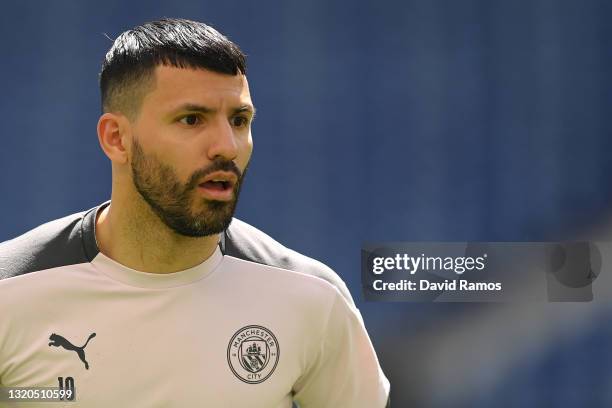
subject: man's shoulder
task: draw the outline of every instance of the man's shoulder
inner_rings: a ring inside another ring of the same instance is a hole
[[[43,224],[13,239],[0,243],[0,280],[47,269],[92,261],[99,251],[95,239],[95,215],[97,210],[108,204],[108,202],[88,210],[72,214]],[[302,273],[320,278],[335,286],[350,304],[355,304],[344,282],[334,271],[322,263],[290,249],[284,246],[260,230],[238,219],[234,218],[231,224],[223,236],[220,249],[226,254],[240,259]]]
[[[0,280],[28,273],[76,263],[88,262],[92,254],[88,254],[82,238],[84,217],[92,210],[72,214],[43,224],[13,239],[0,243]]]
[[[331,268],[316,260],[299,253],[284,246],[260,230],[238,219],[234,218],[226,232],[221,245],[224,253],[233,257],[297,272],[317,277],[325,280],[337,288],[350,304],[355,304],[344,282]]]

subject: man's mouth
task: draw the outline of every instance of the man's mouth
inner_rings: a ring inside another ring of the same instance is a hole
[[[198,186],[198,191],[202,193],[208,200],[223,201],[231,201],[234,197],[234,186],[238,181],[237,177],[233,172],[217,171],[207,176]]]
[[[215,180],[211,180],[200,184],[199,186],[206,189],[216,190],[220,190],[219,191],[228,189],[231,187],[231,183],[228,181]]]

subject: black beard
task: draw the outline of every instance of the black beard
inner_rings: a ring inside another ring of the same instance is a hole
[[[195,171],[184,186],[178,179],[172,167],[160,162],[152,155],[148,156],[144,154],[140,145],[135,140],[132,145],[133,151],[131,167],[135,188],[165,225],[178,234],[190,237],[202,237],[221,233],[230,225],[235,210],[243,179],[247,169],[242,174],[233,161],[215,160],[209,167]],[[230,171],[236,174],[238,178],[233,190],[233,199],[229,201],[216,201],[204,199],[195,194],[199,182],[204,176],[216,171]],[[193,214],[191,209],[196,202],[201,202],[202,210]]]

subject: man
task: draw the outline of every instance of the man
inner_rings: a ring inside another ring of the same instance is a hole
[[[251,123],[255,114],[247,83],[245,57],[237,46],[209,26],[188,20],[166,19],[133,28],[119,36],[106,56],[100,78],[103,112],[97,126],[100,145],[112,163],[112,200],[90,210],[47,223],[0,246],[0,383],[5,387],[56,387],[77,394],[72,405],[87,407],[290,407],[295,400],[302,407],[383,407],[388,401],[389,383],[383,375],[360,316],[344,284],[328,267],[285,248],[253,227],[232,218],[252,150]]]

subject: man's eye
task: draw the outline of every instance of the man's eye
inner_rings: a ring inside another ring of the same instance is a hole
[[[188,115],[183,117],[178,121],[181,123],[189,126],[193,126],[199,123],[199,118],[197,115],[193,114],[192,115]]]
[[[236,127],[242,127],[247,125],[249,121],[247,120],[249,119],[243,116],[235,116],[237,117],[233,117],[231,120],[232,125]]]

